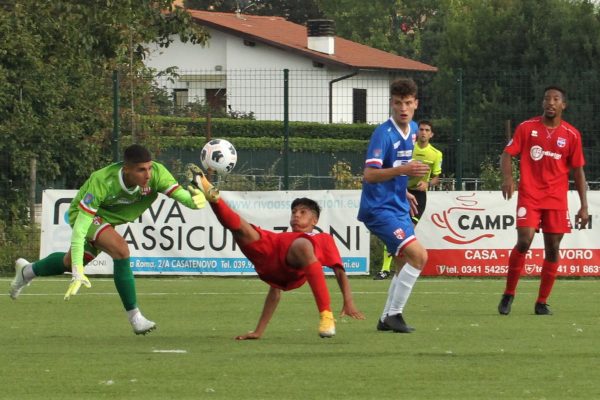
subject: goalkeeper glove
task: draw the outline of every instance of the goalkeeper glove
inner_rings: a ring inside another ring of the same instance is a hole
[[[64,300],[69,300],[70,296],[77,294],[82,284],[88,288],[92,287],[88,277],[84,274],[84,266],[72,266],[72,277],[71,282],[67,291],[64,296]]]
[[[201,190],[195,186],[193,185],[189,185],[187,189],[190,194],[191,194],[192,200],[197,209],[200,209],[205,207],[206,200],[205,196]]]

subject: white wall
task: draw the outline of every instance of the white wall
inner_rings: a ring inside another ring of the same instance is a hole
[[[257,120],[283,120],[283,69],[290,69],[289,91],[290,121],[329,122],[329,82],[352,72],[350,69],[315,68],[311,59],[294,53],[256,42],[254,46],[246,46],[242,38],[210,29],[211,38],[206,46],[182,43],[176,38],[171,46],[165,49],[153,47],[146,62],[147,66],[160,70],[177,65],[181,75],[195,75],[184,82],[165,84],[165,88],[187,88],[190,101],[204,99],[204,89],[227,88],[227,105],[234,111],[253,112]],[[389,78],[387,72],[369,72],[361,71],[357,76],[335,83],[333,87],[333,123],[352,123],[352,88],[367,89],[367,123],[378,124],[389,118]],[[217,66],[223,68],[219,72]]]

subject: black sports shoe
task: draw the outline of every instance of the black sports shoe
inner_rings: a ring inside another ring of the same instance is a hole
[[[536,302],[534,310],[536,315],[552,315],[552,313],[550,309],[548,307],[550,306],[548,305],[549,304]]]
[[[408,326],[405,322],[401,313],[392,316],[388,315],[383,322],[388,327],[395,332],[400,333],[409,333],[414,332],[415,328]]]
[[[380,320],[382,319],[378,319],[377,328],[378,331],[389,331],[393,329],[384,322]]]
[[[498,312],[503,315],[507,315],[509,314],[511,310],[511,306],[514,299],[514,295],[504,294],[498,306]]]
[[[373,280],[384,280],[388,278],[391,272],[382,270],[383,271],[378,272],[374,277]]]

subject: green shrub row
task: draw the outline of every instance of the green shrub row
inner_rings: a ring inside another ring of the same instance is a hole
[[[327,153],[344,151],[365,153],[368,145],[368,140],[343,139],[320,139],[300,137],[298,138],[290,138],[288,144],[290,152],[304,152]],[[144,144],[152,148],[162,148],[198,150],[202,148],[206,141],[205,137],[191,136],[183,136],[179,137],[167,136],[160,137],[145,137]],[[244,137],[234,137],[228,136],[226,139],[232,142],[238,151],[249,151],[263,149],[270,149],[283,150],[284,143],[283,138],[265,137],[258,137],[254,138]],[[126,146],[132,143],[132,136],[124,136],[121,143]],[[222,136],[212,135],[215,137],[224,137]]]
[[[275,138],[283,136],[283,121],[261,121],[241,119],[213,118],[211,122],[211,136],[226,138],[236,137],[255,138]],[[300,137],[314,139],[319,138],[369,140],[375,126],[366,124],[326,124],[311,122],[289,122],[289,137]],[[176,117],[152,115],[153,116],[140,116],[140,126],[145,135],[156,136],[196,136],[205,137],[207,130],[207,122],[205,118]]]

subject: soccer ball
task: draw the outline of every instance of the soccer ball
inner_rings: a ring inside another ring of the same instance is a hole
[[[222,139],[213,139],[204,145],[200,157],[202,166],[207,170],[212,170],[221,175],[229,174],[235,166],[237,161],[237,153],[235,148],[229,141]]]

